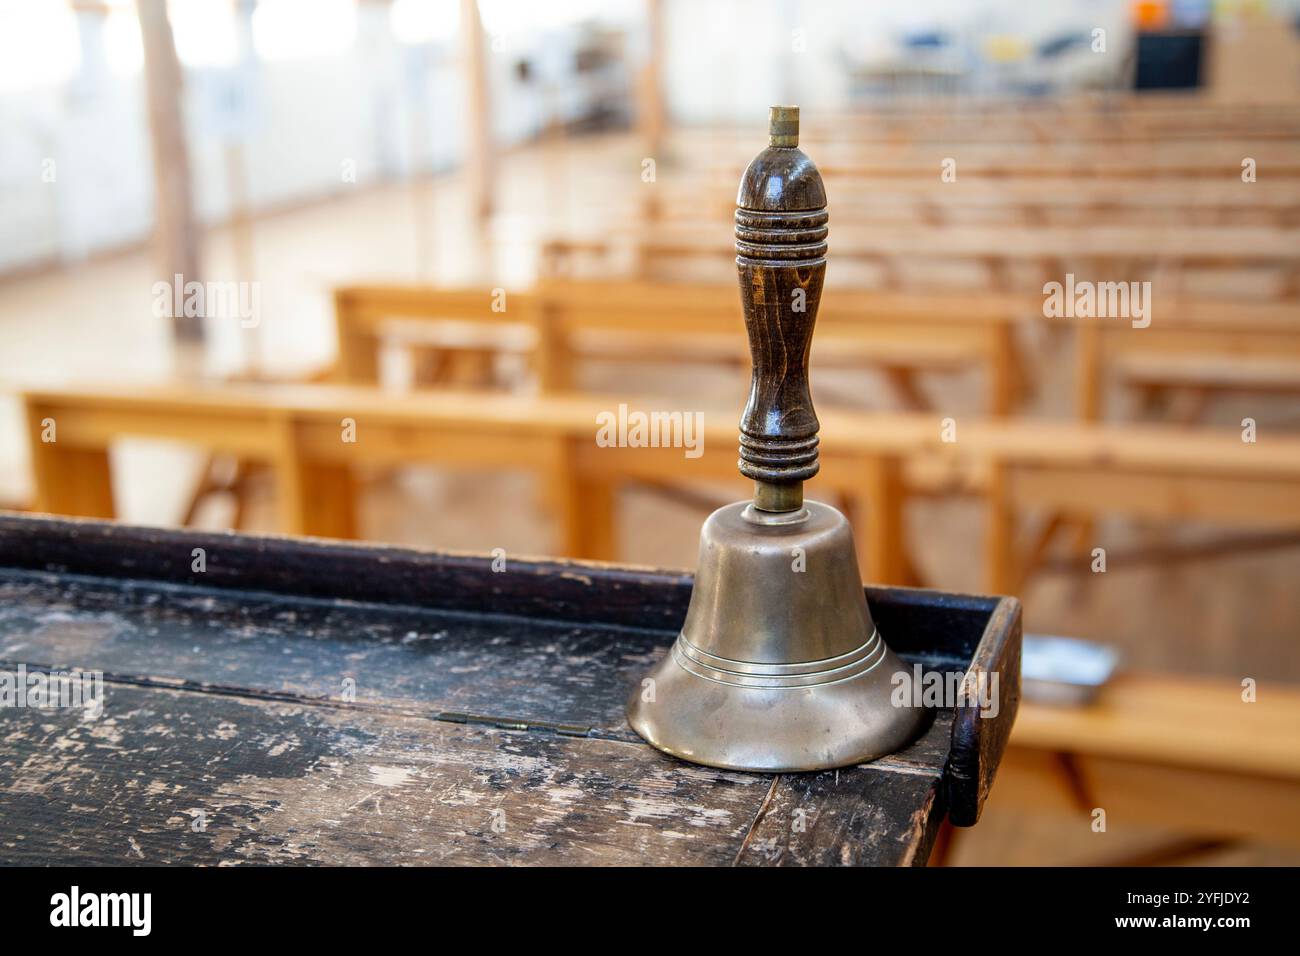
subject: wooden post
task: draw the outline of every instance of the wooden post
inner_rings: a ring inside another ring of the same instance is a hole
[[[864,581],[885,585],[911,584],[907,558],[903,514],[905,496],[900,463],[897,458],[878,456],[863,461],[853,470],[861,475],[861,490],[845,491],[845,503],[851,517],[860,571]]]
[[[241,134],[226,143],[224,155],[229,195],[229,224],[235,273],[239,281],[251,283],[257,281],[249,182],[248,163]],[[255,7],[255,0],[237,0],[239,59],[238,69],[246,82],[253,69],[252,15]],[[261,366],[261,337],[259,327],[244,329],[247,334],[244,338],[245,353],[248,357],[248,371],[252,377],[258,378]]]
[[[661,161],[666,115],[663,97],[664,29],[664,0],[646,0],[646,12],[649,42],[646,61],[641,76],[638,121],[646,157],[653,158],[657,163]]]
[[[357,484],[347,463],[308,461],[300,449],[294,420],[291,415],[284,415],[278,426],[280,435],[279,446],[271,463],[275,480],[280,529],[283,533],[344,539],[355,538],[357,534],[356,506]]]
[[[1005,324],[994,333],[994,340],[989,359],[989,416],[1002,417],[1010,414],[1019,397],[1020,386],[1013,328]]]
[[[229,225],[235,274],[240,282],[256,282],[252,218],[249,210],[247,165],[242,143],[233,142],[226,145],[224,155],[230,201],[229,208]],[[247,372],[255,379],[259,376],[261,365],[260,333],[256,327],[242,330],[246,333],[243,343]]]
[[[534,371],[539,390],[543,393],[561,392],[574,388],[574,359],[571,347],[557,311],[563,307],[553,293],[543,288],[535,308],[533,323],[536,333],[536,342],[533,353]]]
[[[337,355],[332,380],[349,384],[378,384],[380,379],[380,344],[373,327],[368,324],[364,325],[352,319],[356,306],[346,290],[339,289],[334,292],[334,301],[337,342]]]
[[[191,174],[181,101],[183,77],[167,15],[166,0],[138,0],[137,6],[143,46],[145,83],[150,124],[155,187],[155,240],[159,278],[171,284],[175,275],[183,275],[183,282],[201,281],[200,240],[191,194]],[[192,361],[200,352],[204,334],[202,317],[173,316],[173,335],[184,362]]]
[[[1077,351],[1076,372],[1077,415],[1082,421],[1096,421],[1101,418],[1102,406],[1102,329],[1095,320],[1085,320],[1078,327],[1076,346]]]
[[[1016,586],[1018,578],[1015,544],[1017,531],[1015,504],[1011,499],[1007,466],[1001,462],[994,462],[991,467],[985,497],[986,506],[985,551],[987,590],[993,594],[1005,594]]]
[[[491,215],[495,159],[491,127],[491,110],[484,34],[477,0],[460,0],[461,64],[466,94],[466,146],[463,168],[469,192],[472,215],[482,222]]]
[[[25,409],[33,474],[35,482],[33,510],[40,512],[94,518],[111,519],[115,517],[109,454],[107,449],[74,446],[58,441],[58,417],[55,411],[28,400]]]
[[[583,473],[577,443],[592,441],[590,437],[577,437],[557,436],[552,446],[552,452],[539,471],[543,487],[543,495],[554,507],[559,530],[559,548],[564,556],[592,560],[615,561],[618,557],[617,528],[617,499],[613,483],[607,478]]]

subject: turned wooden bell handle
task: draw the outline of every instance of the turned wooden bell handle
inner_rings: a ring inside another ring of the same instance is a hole
[[[802,483],[818,472],[818,424],[809,389],[809,355],[826,266],[828,219],[824,186],[814,163],[798,148],[798,107],[771,107],[769,147],[755,157],[743,176],[738,195],[735,232],[739,285],[752,358],[751,390],[740,424],[740,473],[756,482],[755,506],[766,511],[794,511],[802,505]]]

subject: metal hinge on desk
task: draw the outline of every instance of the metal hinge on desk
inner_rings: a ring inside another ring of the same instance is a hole
[[[498,716],[470,714],[457,712],[439,712],[434,719],[463,724],[471,724],[509,730],[554,732],[561,735],[585,737],[590,735],[592,728],[587,726],[545,722],[532,722],[522,719]]]

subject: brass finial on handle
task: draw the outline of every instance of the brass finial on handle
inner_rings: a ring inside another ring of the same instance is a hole
[[[754,508],[766,512],[795,512],[803,506],[802,483],[818,473],[818,424],[807,381],[810,348],[825,272],[828,233],[825,188],[814,163],[798,148],[799,107],[772,106],[769,120],[770,146],[755,157],[744,174],[738,193],[735,234],[739,283],[753,365],[750,395],[740,423],[740,473],[755,481]]]
[[[793,148],[798,146],[799,138],[799,106],[781,106],[777,105],[769,108],[769,145],[774,148]]]

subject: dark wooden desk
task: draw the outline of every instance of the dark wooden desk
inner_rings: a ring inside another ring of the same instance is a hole
[[[1018,702],[1020,611],[1015,601],[893,589],[866,592],[880,629],[908,662],[952,672],[976,666],[1002,674],[999,713],[986,719],[974,708],[939,710],[923,739],[892,757],[837,772],[768,776],[711,770],[679,762],[648,747],[627,728],[622,711],[627,690],[675,637],[691,587],[685,575],[588,564],[507,560],[505,572],[493,572],[490,559],[297,539],[166,531],[0,514],[0,672],[79,669],[104,672],[104,712],[95,718],[76,708],[0,707],[0,862],[82,864],[923,864],[945,817],[962,826],[975,823],[1006,742]],[[203,549],[207,570],[194,573],[195,549]]]

